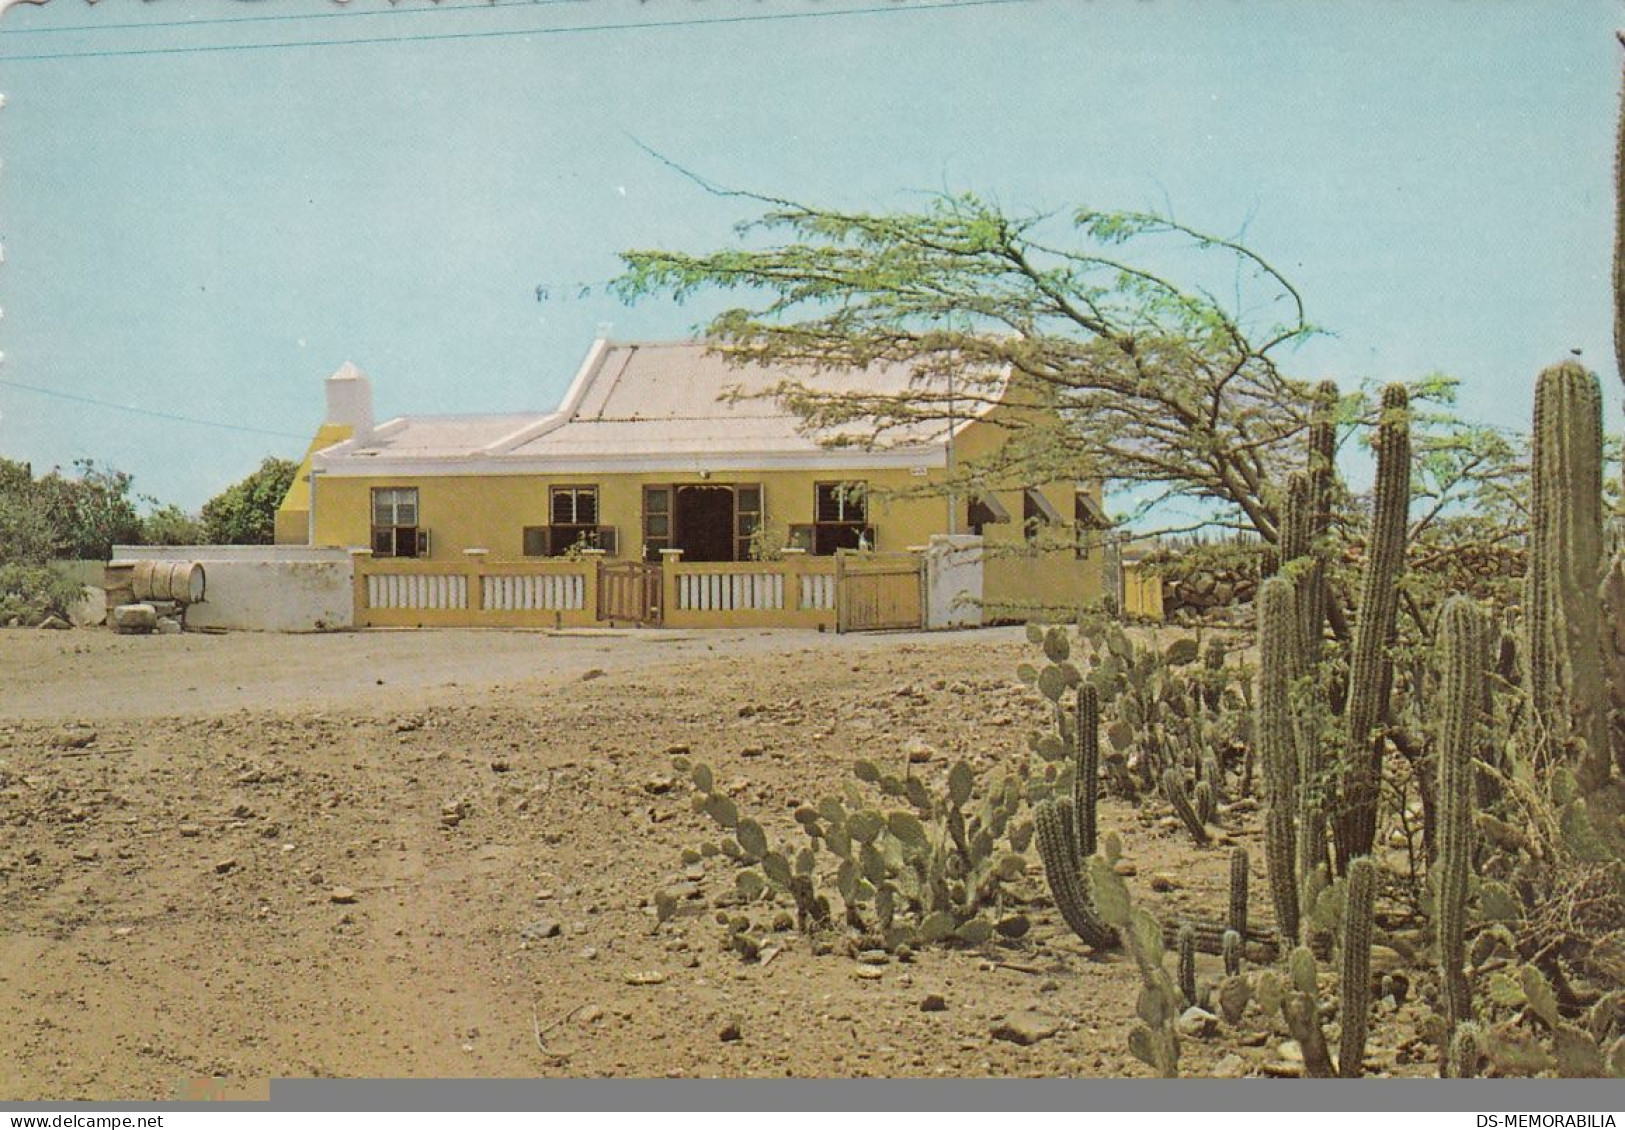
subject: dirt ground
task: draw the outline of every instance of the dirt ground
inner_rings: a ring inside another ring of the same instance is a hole
[[[245,634],[124,637],[101,631],[0,631],[0,1099],[169,1099],[199,1092],[262,1097],[268,1077],[1122,1076],[1147,1073],[1126,1049],[1139,981],[1130,960],[1088,953],[1051,909],[1035,858],[1027,884],[1035,927],[1025,939],[868,966],[783,932],[772,961],[748,965],[723,949],[710,900],[733,889],[732,867],[719,857],[685,869],[680,851],[716,835],[670,762],[675,749],[709,763],[741,807],[790,844],[803,842],[790,811],[839,788],[859,756],[901,766],[911,743],[931,747],[932,759],[914,770],[937,779],[962,757],[982,776],[1018,754],[1046,708],[1012,673],[1031,651],[1018,628],[953,634],[842,636],[794,631],[682,633],[374,632],[295,637]],[[1136,897],[1154,910],[1223,915],[1228,849],[1197,847],[1162,820],[1105,802],[1100,823],[1122,833]],[[1182,1067],[1191,1075],[1281,1071],[1279,1038],[1184,1040]],[[1055,1033],[1025,1047],[993,1034],[1003,1018],[1024,1009],[1046,1014]],[[674,887],[686,895],[680,915],[656,929],[653,894]],[[1233,813],[1225,829],[1262,864],[1253,817]],[[1378,1070],[1419,1074],[1402,1052],[1376,1050]],[[1255,917],[1268,917],[1262,882],[1254,884]]]

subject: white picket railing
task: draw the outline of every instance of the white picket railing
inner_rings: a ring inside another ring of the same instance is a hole
[[[783,572],[684,572],[676,576],[678,608],[687,611],[758,611],[781,610],[785,608]]]
[[[500,611],[569,611],[585,609],[587,588],[585,576],[579,573],[539,575],[486,575],[482,577],[482,602],[485,609]]]
[[[383,573],[366,576],[368,607],[379,609],[451,610],[468,608],[468,587],[466,575],[456,574]]]

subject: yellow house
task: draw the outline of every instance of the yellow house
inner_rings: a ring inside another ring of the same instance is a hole
[[[457,601],[491,615],[491,603],[465,591],[474,582],[499,604],[550,601],[532,581],[486,584],[490,572],[509,578],[581,575],[582,562],[647,594],[640,615],[606,615],[604,582],[556,621],[648,620],[651,601],[671,624],[684,596],[659,596],[663,581],[650,570],[707,567],[736,591],[708,611],[738,613],[689,623],[835,623],[806,577],[832,572],[838,552],[853,573],[927,546],[938,536],[980,534],[987,548],[979,597],[989,616],[1040,606],[1074,607],[1096,601],[1102,589],[1098,542],[1080,531],[1102,524],[1098,484],[998,482],[970,496],[946,491],[950,473],[993,454],[1009,435],[1009,422],[1033,411],[1003,396],[966,398],[962,410],[888,429],[881,443],[811,428],[777,397],[760,395],[788,380],[821,389],[904,396],[927,389],[906,367],[891,364],[835,373],[735,365],[700,342],[632,343],[595,341],[556,412],[402,418],[373,423],[369,380],[348,363],[327,380],[327,417],[277,515],[277,542],[353,548],[363,573],[451,578],[439,598],[421,583],[410,599],[358,575],[358,604],[395,603],[402,616],[362,615],[362,623],[526,622],[522,616],[458,618]],[[802,599],[737,596],[739,591],[779,572],[798,577]],[[694,580],[687,604],[704,603],[703,582]],[[1048,543],[1049,550],[1020,554],[995,551]]]

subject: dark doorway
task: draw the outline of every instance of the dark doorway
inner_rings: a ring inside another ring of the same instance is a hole
[[[683,550],[682,560],[686,562],[727,562],[735,560],[735,496],[731,486],[685,486],[677,487],[674,547]]]

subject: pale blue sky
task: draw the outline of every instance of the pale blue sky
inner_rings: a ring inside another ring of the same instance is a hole
[[[322,414],[322,379],[346,359],[373,377],[379,415],[551,408],[603,321],[624,339],[684,336],[713,306],[577,297],[574,284],[612,278],[620,249],[655,246],[702,250],[727,243],[749,203],[712,197],[641,151],[633,137],[717,182],[839,207],[907,207],[925,192],[976,190],[1015,210],[1170,208],[1181,221],[1246,241],[1295,281],[1314,321],[1336,334],[1298,352],[1290,367],[1305,378],[1399,379],[1440,369],[1463,377],[1469,414],[1509,427],[1526,419],[1534,372],[1578,347],[1603,376],[1617,430],[1609,282],[1613,141],[1623,16],[1614,2],[1222,3],[1038,0],[947,9],[919,0],[612,0],[501,4],[288,0],[84,4],[60,0],[0,16],[0,239],[1,454],[46,469],[85,456],[135,474],[137,490],[194,508],[272,453],[297,458]],[[214,429],[66,400],[83,397],[283,434]],[[181,52],[168,49],[344,40],[391,42]]]

